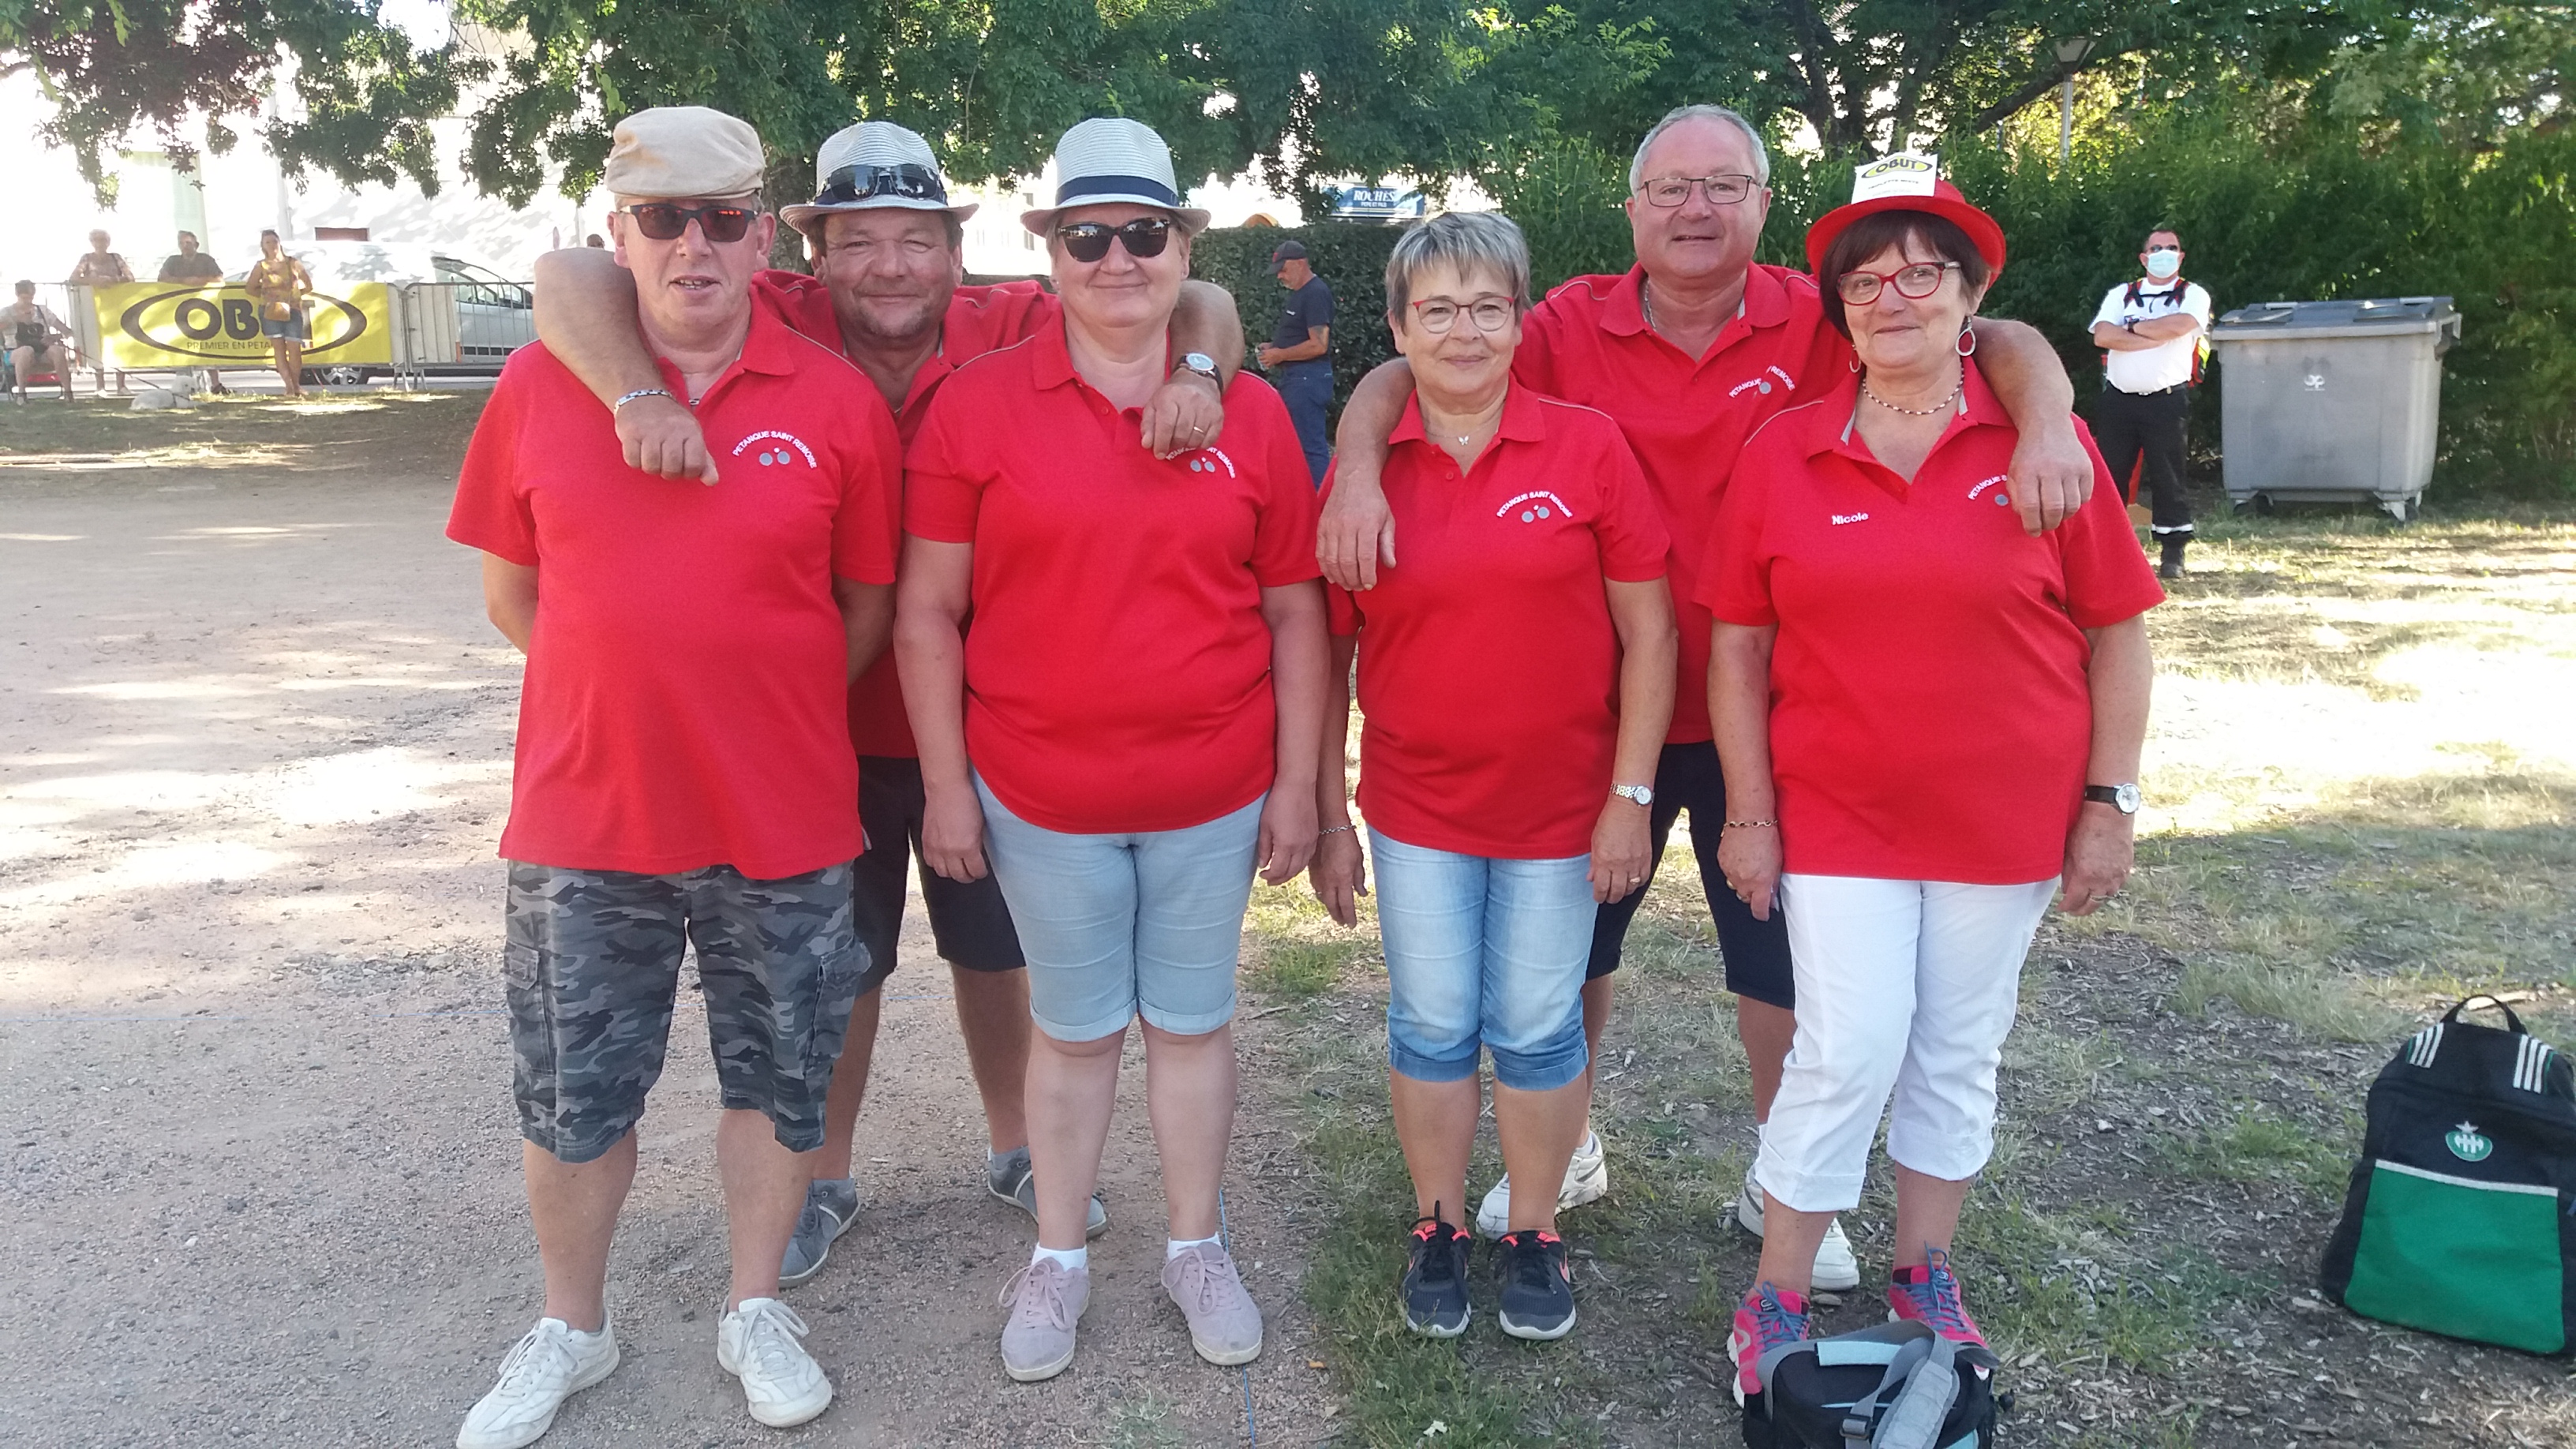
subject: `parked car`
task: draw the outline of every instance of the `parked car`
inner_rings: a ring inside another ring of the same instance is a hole
[[[305,263],[318,289],[329,292],[334,285],[364,282],[445,284],[455,287],[457,354],[452,361],[428,363],[423,370],[432,375],[496,375],[511,352],[535,340],[532,291],[526,284],[510,280],[494,270],[420,244],[365,241],[297,241],[286,249]],[[306,369],[307,382],[352,385],[391,375],[393,370],[384,364],[335,364]],[[240,283],[247,269],[228,275],[227,282]]]

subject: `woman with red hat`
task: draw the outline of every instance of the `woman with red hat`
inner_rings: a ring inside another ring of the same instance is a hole
[[[1739,1397],[1757,1391],[1763,1351],[1807,1337],[1806,1296],[1817,1243],[1834,1214],[1857,1206],[1874,1133],[1885,1114],[1898,1198],[1890,1308],[1955,1340],[1981,1343],[1947,1255],[1968,1186],[1990,1155],[1999,1051],[2013,1020],[2021,962],[2053,894],[2069,914],[2091,914],[2127,876],[2152,667],[2143,614],[2163,597],[2096,454],[2097,492],[2064,527],[2035,537],[2022,531],[2005,489],[2016,431],[1978,373],[1969,323],[2006,255],[2001,228],[1938,176],[1933,158],[1899,155],[1861,168],[1852,202],[1817,221],[1806,238],[1828,321],[1853,342],[1852,372],[1832,394],[1778,415],[1749,441],[1712,540],[1700,593],[1715,619],[1709,705],[1731,797],[1718,855],[1729,885],[1758,916],[1785,909],[1799,1006],[1796,1036],[1755,1168],[1768,1224],[1756,1286],[1738,1309],[1731,1341]]]

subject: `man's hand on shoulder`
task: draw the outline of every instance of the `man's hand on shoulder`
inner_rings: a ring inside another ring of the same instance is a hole
[[[1201,373],[1185,370],[1176,371],[1149,399],[1142,416],[1142,444],[1158,458],[1167,460],[1184,452],[1214,444],[1223,430],[1224,412],[1219,384]]]
[[[628,466],[671,479],[694,479],[711,486],[718,482],[718,471],[707,449],[699,423],[691,410],[673,398],[654,396],[634,399],[616,410],[615,426]]]
[[[2008,469],[2008,486],[2025,531],[2034,536],[2053,529],[2075,515],[2089,497],[2096,481],[2093,461],[2069,417],[2042,428],[2021,428]]]

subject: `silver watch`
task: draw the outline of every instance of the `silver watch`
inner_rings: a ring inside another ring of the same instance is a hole
[[[2088,784],[2084,791],[2084,800],[2111,805],[2124,815],[2135,815],[2142,804],[2142,792],[2136,783],[2124,783],[2114,786]]]
[[[1184,370],[1197,374],[1222,387],[1222,381],[1215,360],[1206,354],[1194,351],[1182,354],[1178,360],[1176,370]]]
[[[1651,786],[1640,784],[1614,784],[1610,792],[1615,796],[1627,800],[1640,807],[1651,808],[1654,798],[1654,793]]]

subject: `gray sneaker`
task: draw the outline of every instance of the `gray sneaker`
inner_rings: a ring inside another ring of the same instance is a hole
[[[1188,1321],[1194,1347],[1201,1357],[1222,1367],[1250,1363],[1261,1352],[1263,1331],[1261,1315],[1242,1284],[1230,1254],[1219,1244],[1200,1244],[1166,1260],[1160,1281]]]
[[[783,1258],[779,1281],[783,1288],[803,1284],[818,1275],[828,1259],[832,1244],[853,1225],[858,1204],[854,1183],[847,1179],[812,1182]]]
[[[1024,1146],[988,1160],[988,1188],[994,1197],[1022,1208],[1033,1220],[1038,1216],[1029,1149]],[[1104,1232],[1109,1220],[1102,1200],[1096,1192],[1089,1202],[1085,1232],[1086,1239],[1096,1238]]]
[[[1050,1258],[1036,1261],[1014,1274],[1002,1291],[999,1302],[1010,1311],[1001,1335],[1001,1352],[1006,1373],[1017,1382],[1036,1382],[1054,1377],[1068,1367],[1075,1352],[1077,1325],[1088,1304],[1089,1278],[1087,1267],[1070,1269]]]

